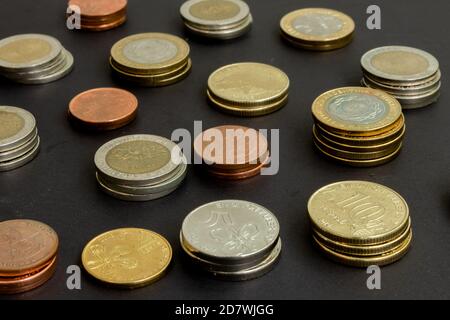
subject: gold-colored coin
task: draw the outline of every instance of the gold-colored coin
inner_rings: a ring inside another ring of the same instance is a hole
[[[335,241],[359,245],[373,245],[383,243],[395,239],[402,233],[409,221],[409,210],[406,201],[397,193],[391,189],[379,184],[363,181],[342,181],[325,186],[314,193],[309,200],[308,205],[309,216],[313,227],[328,238]]]
[[[160,279],[165,273],[172,259],[172,249],[169,243],[165,238],[158,234],[149,230],[133,228],[124,228],[110,231],[102,234],[96,237],[87,244],[82,254],[82,262],[85,269],[90,275],[104,283],[110,285],[127,288],[133,288],[145,286]]]
[[[402,114],[402,109],[400,104],[396,99],[380,90],[358,87],[346,87],[332,90],[320,95],[314,102],[312,106],[312,112],[315,119],[322,127],[329,131],[336,133],[344,132],[348,136],[352,135],[359,136],[370,136],[384,133],[394,127]]]

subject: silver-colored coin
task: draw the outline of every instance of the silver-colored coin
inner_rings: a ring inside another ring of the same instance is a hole
[[[344,21],[335,16],[329,14],[325,14],[316,12],[312,12],[308,14],[301,15],[292,21],[292,27],[296,30],[304,34],[314,36],[325,36],[337,33],[337,32],[341,31],[344,25]]]
[[[373,49],[364,54],[361,59],[362,68],[368,73],[376,77],[393,81],[412,82],[433,76],[439,70],[439,63],[435,57],[428,53],[422,50],[414,48],[402,46],[388,46]]]
[[[126,58],[136,63],[143,64],[155,64],[162,63],[168,61],[172,59],[176,56],[178,52],[178,48],[176,44],[168,40],[164,39],[157,39],[146,38],[133,41],[127,44],[123,49],[123,53]]]
[[[267,209],[257,204],[240,200],[223,200],[206,204],[192,211],[185,219],[182,226],[182,235],[185,240],[186,247],[197,256],[202,259],[216,263],[229,265],[246,263],[267,255],[273,247],[279,236],[280,227],[277,219],[274,214]]]
[[[182,154],[180,148],[173,142],[165,138],[153,135],[129,135],[112,140],[100,147],[96,153],[94,161],[97,169],[105,179],[114,184],[132,186],[147,186],[151,184],[156,184],[166,180],[178,167],[182,160],[174,158]]]
[[[9,171],[16,169],[23,166],[31,161],[38,155],[40,147],[40,140],[38,140],[38,142],[32,150],[28,153],[24,155],[23,156],[10,161],[4,162],[0,162],[0,172]]]
[[[29,71],[51,64],[59,55],[62,49],[61,43],[56,39],[50,36],[38,34],[23,34],[6,38],[0,41],[0,69],[6,71],[18,71],[22,72]]]
[[[33,115],[29,112],[20,108],[8,106],[0,106],[0,152],[4,152],[12,150],[22,145],[36,134],[36,121]]]
[[[439,86],[432,91],[429,92],[425,94],[412,97],[402,96],[394,96],[401,104],[403,109],[416,109],[428,106],[428,105],[432,104],[438,100],[440,96],[440,89],[441,85],[439,82]]]
[[[0,162],[12,161],[13,160],[20,157],[30,152],[35,146],[38,142],[39,141],[39,137],[36,131],[36,133],[31,139],[15,149],[10,150],[5,152],[0,152]]]
[[[249,15],[248,19],[245,20],[243,24],[237,26],[229,29],[217,31],[218,30],[209,30],[201,29],[186,23],[185,25],[188,30],[194,34],[208,38],[211,38],[225,40],[233,39],[241,36],[245,34],[251,30],[253,19],[251,15]]]

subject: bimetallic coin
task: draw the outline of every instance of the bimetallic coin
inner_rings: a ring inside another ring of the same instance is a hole
[[[36,134],[36,121],[33,115],[29,112],[20,108],[8,106],[0,106],[0,152],[4,152],[12,150],[22,145],[34,135]]]
[[[133,228],[123,228],[114,230],[101,234],[89,242],[84,249],[82,255],[82,261],[84,269],[93,277],[106,284],[126,288],[133,288],[145,286],[160,279],[166,272],[172,258],[172,249],[168,241],[160,235],[154,232],[148,230]]]
[[[16,169],[25,165],[32,161],[38,154],[40,149],[40,140],[38,139],[37,143],[33,149],[28,153],[18,158],[13,159],[13,160],[2,162],[0,162],[0,172],[9,171]]]
[[[247,19],[242,22],[242,23],[224,30],[208,30],[197,27],[186,23],[185,25],[188,30],[192,33],[203,37],[215,39],[227,40],[236,38],[241,36],[250,31],[253,22],[253,18],[250,14]]]
[[[3,152],[0,153],[0,163],[10,161],[23,156],[27,154],[32,151],[37,144],[41,142],[36,130],[36,133],[31,139],[15,149],[9,151]]]

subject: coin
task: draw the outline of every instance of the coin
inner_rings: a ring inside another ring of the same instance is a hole
[[[0,106],[0,152],[4,152],[12,150],[22,145],[34,135],[36,134],[36,121],[33,115],[29,112],[20,108],[9,106]]]
[[[118,128],[126,125],[135,119],[137,113],[138,101],[136,97],[131,93],[125,90],[116,88],[98,88],[82,92],[72,99],[69,105],[69,112],[70,116],[83,125],[91,128],[109,130]]]
[[[95,31],[102,31],[111,29],[119,26],[126,21],[127,4],[127,0],[99,0],[95,1],[85,0],[70,0],[68,3],[69,8],[76,12],[79,10],[81,23],[80,27],[84,30]]]
[[[207,168],[207,172],[212,176],[220,179],[229,180],[238,180],[247,179],[261,174],[262,168],[266,167],[270,163],[269,159],[269,154],[267,151],[265,159],[259,164],[253,167],[243,169],[235,170],[223,170],[223,171],[212,168]]]
[[[204,37],[213,39],[228,40],[237,38],[247,33],[251,30],[252,22],[253,24],[253,19],[251,15],[241,24],[226,30],[204,30],[188,24],[185,24],[185,27],[192,33],[196,35]]]
[[[15,159],[19,158],[27,154],[32,151],[35,147],[37,145],[40,143],[40,139],[36,131],[36,134],[28,141],[15,149],[9,151],[3,152],[0,153],[0,163],[14,160]]]
[[[84,269],[92,276],[102,282],[110,285],[127,288],[134,288],[148,285],[160,279],[166,272],[172,258],[172,249],[168,241],[160,235],[154,232],[147,230],[135,228],[123,228],[106,232],[96,237],[87,244],[82,253],[82,261]]]
[[[16,169],[25,165],[32,161],[38,154],[40,149],[40,139],[38,139],[35,146],[34,147],[31,151],[24,155],[9,161],[0,162],[0,172],[9,171]]]

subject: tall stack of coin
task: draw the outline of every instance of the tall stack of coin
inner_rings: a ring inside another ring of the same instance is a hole
[[[115,28],[125,23],[127,18],[126,16],[127,10],[127,0],[69,0],[68,5],[73,12],[80,12],[81,28],[82,30],[95,31],[103,31]]]
[[[441,81],[441,74],[438,60],[430,54],[424,51],[410,47],[400,46],[386,46],[371,50],[364,54],[361,60],[361,64],[364,76],[361,82],[363,86],[382,90],[394,96],[401,104],[404,109],[414,109],[427,106],[437,101],[440,95]]]
[[[178,82],[187,77],[192,67],[192,63],[189,56],[190,48],[188,44],[183,39],[169,34],[157,33],[143,33],[129,36],[117,42],[111,49],[110,65],[115,75],[120,79],[144,86],[156,87],[168,85]]]
[[[265,136],[257,130],[241,126],[230,125],[226,125],[209,129],[201,133],[194,141],[194,149],[196,157],[202,161],[205,171],[211,175],[218,178],[230,180],[237,180],[249,178],[260,174],[262,169],[269,161],[269,155],[268,142]]]
[[[397,100],[383,91],[368,88],[356,87],[347,87],[328,91],[317,98],[312,105],[312,112],[315,124],[313,128],[314,143],[319,151],[326,156],[340,163],[360,167],[366,167],[384,164],[397,156],[401,149],[405,130],[405,122],[401,106]]]
[[[211,74],[208,80],[208,84],[207,95],[212,105],[222,111],[231,114],[239,116],[257,116],[269,114],[282,108],[287,102],[290,82],[288,77],[284,72],[277,68],[269,65],[258,63],[248,62],[228,65],[220,68]]]
[[[239,200],[224,200],[206,204],[192,211],[184,220],[180,235],[181,245],[189,260],[201,269],[221,279],[233,281],[240,281],[253,279],[262,276],[271,270],[279,259],[282,245],[279,235],[279,223],[274,214],[267,209],[257,204]]]
[[[171,141],[162,137],[151,135],[131,135],[112,140],[100,147],[95,155],[96,175],[99,185],[104,192],[118,199],[129,201],[147,201],[157,199],[165,196],[176,190],[185,178],[187,169],[187,160],[179,147]]]
[[[246,33],[250,30],[253,21],[249,7],[244,1],[238,0],[188,0],[180,7],[180,12],[186,28],[192,33],[203,37],[226,40],[236,38]]]
[[[58,237],[55,231],[50,227],[38,221],[20,219],[22,220],[11,220],[0,222],[0,294],[15,294],[25,292],[41,286],[51,278],[55,272],[58,247],[59,243]]]
[[[281,35],[288,43],[294,46],[309,50],[320,51],[326,51],[341,48],[349,44],[353,38],[355,28],[355,24],[352,18],[345,14],[336,10],[321,8],[305,8],[288,13],[280,20]]]
[[[92,239],[85,247],[82,253],[82,263],[85,270],[94,278],[107,285],[127,289],[132,289],[146,286],[157,281],[165,275],[172,259],[172,249],[170,243],[162,236],[152,231],[135,228],[123,228],[106,232]]]
[[[0,106],[0,171],[9,171],[25,165],[35,158],[39,151],[40,143],[35,117],[29,112],[20,108],[8,106]]]
[[[344,181],[328,185],[320,189],[312,195],[308,203],[309,218],[311,222],[314,241],[323,253],[330,258],[338,262],[355,267],[366,267],[372,265],[382,266],[398,261],[407,253],[411,245],[412,237],[411,221],[407,203],[398,193],[382,185],[363,181]]]
[[[50,36],[38,34],[23,34],[9,37],[0,41],[0,75],[1,75],[13,81],[24,84],[42,84],[55,81],[65,76],[72,70],[74,62],[73,56],[64,48],[58,40]]]

